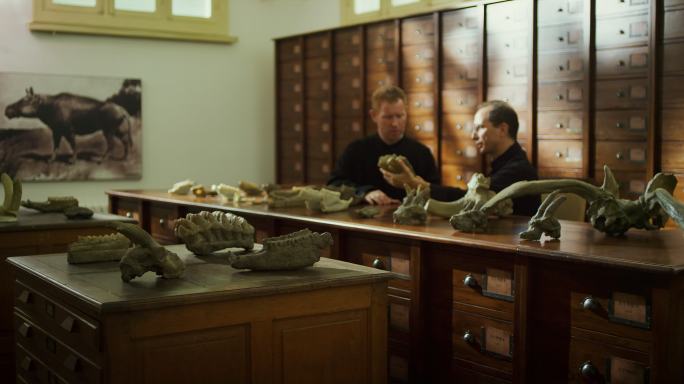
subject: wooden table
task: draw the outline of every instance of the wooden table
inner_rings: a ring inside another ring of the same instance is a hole
[[[562,221],[561,241],[530,242],[519,239],[518,233],[527,228],[527,219],[515,217],[491,221],[486,234],[457,233],[444,219],[430,217],[426,225],[411,226],[392,224],[391,214],[395,207],[387,208],[375,219],[360,219],[349,212],[322,214],[302,208],[272,209],[265,206],[228,205],[216,197],[172,196],[161,190],[108,191],[111,212],[125,213],[133,211],[155,238],[174,243],[172,224],[176,218],[202,210],[223,210],[243,216],[257,229],[258,238],[288,233],[301,228],[332,232],[335,242],[329,256],[360,264],[389,270],[401,276],[389,282],[389,375],[392,382],[539,383],[581,382],[585,379],[644,382],[645,376],[653,383],[684,383],[684,233],[679,230],[646,231],[630,230],[625,237],[613,238],[598,232],[585,223]]]
[[[82,235],[100,235],[114,232],[107,224],[114,221],[135,222],[133,219],[109,214],[102,214],[96,213],[92,218],[83,220],[70,220],[60,213],[43,213],[30,209],[21,208],[18,217],[18,221],[11,223],[0,223],[0,381],[9,382],[14,380],[14,363],[12,329],[13,279],[5,260],[9,256],[31,255],[60,252],[65,252],[69,244]]]
[[[66,254],[8,258],[16,274],[14,318],[17,356],[17,379],[27,382],[51,382],[50,377],[72,382],[101,383],[385,383],[387,379],[387,282],[392,273],[331,259],[322,259],[312,267],[296,271],[255,272],[235,270],[227,262],[225,256],[197,257],[180,245],[169,247],[183,259],[187,267],[182,278],[166,280],[149,273],[128,283],[122,282],[117,262],[76,265],[67,265]]]

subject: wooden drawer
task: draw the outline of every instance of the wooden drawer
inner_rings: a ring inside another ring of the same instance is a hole
[[[66,384],[69,382],[64,379],[50,370],[44,362],[37,358],[20,345],[17,345],[15,349],[16,353],[16,361],[17,383],[25,383]]]
[[[487,34],[487,57],[490,59],[497,58],[504,59],[516,57],[529,57],[528,53],[530,41],[529,33],[526,31],[519,31],[518,32],[491,34]]]
[[[403,88],[408,92],[416,92],[431,91],[434,87],[434,73],[431,69],[428,68],[424,69],[404,70],[402,74],[403,82]]]
[[[302,61],[285,61],[278,64],[279,68],[279,74],[282,79],[297,79],[301,78],[302,74]]]
[[[335,80],[335,94],[338,98],[342,95],[359,94],[360,96],[363,92],[362,79],[360,74],[354,74],[350,75],[345,75],[337,76]]]
[[[359,117],[355,118],[339,118],[335,120],[335,138],[337,139],[345,137],[346,138],[358,138],[363,137],[363,119]]]
[[[456,187],[467,190],[467,183],[471,178],[474,173],[479,171],[479,167],[466,167],[458,165],[450,164],[442,164],[441,169],[442,182],[444,185]]]
[[[665,11],[664,20],[664,39],[679,38],[684,37],[684,26],[682,25],[682,21],[684,17],[684,9],[674,9]]]
[[[117,198],[116,201],[115,211],[114,214],[125,217],[135,219],[140,225],[142,222],[142,202],[139,200],[128,199],[122,198]]]
[[[362,34],[359,26],[354,28],[344,29],[335,31],[334,35],[335,45],[335,53],[348,53],[359,52],[361,47]]]
[[[281,157],[278,161],[279,174],[279,178],[278,182],[282,184],[302,184],[306,181],[304,179],[304,175],[303,156],[299,158]]]
[[[305,64],[305,70],[306,68],[305,77],[308,78],[317,78],[326,77],[330,75],[331,71],[331,60],[326,57],[318,57],[306,59]]]
[[[435,52],[432,45],[424,44],[416,45],[404,47],[402,48],[403,68],[409,69],[420,68],[431,68],[434,66]]]
[[[306,58],[312,57],[325,56],[330,53],[330,34],[326,32],[318,34],[306,36],[305,38]]]
[[[637,47],[635,48],[612,49],[606,50],[600,50],[596,52],[597,78],[607,78],[627,75],[632,76],[647,76],[649,47]]]
[[[507,380],[470,369],[464,365],[470,365],[468,364],[464,364],[458,360],[453,360],[452,362],[451,375],[454,381],[452,382],[465,383],[490,384],[508,384],[512,381]]]
[[[480,75],[480,66],[478,62],[470,61],[472,62],[460,62],[453,65],[449,64],[443,68],[442,89],[478,88]]]
[[[488,31],[506,32],[514,30],[527,28],[528,26],[529,17],[532,13],[528,6],[526,1],[508,1],[500,3],[491,4],[486,7],[486,27]]]
[[[601,16],[617,14],[629,12],[647,12],[648,10],[649,0],[602,0],[597,2],[596,7],[596,12],[597,16]]]
[[[471,88],[473,89],[468,89],[446,90],[442,91],[442,95],[443,113],[464,113],[475,112],[475,109],[479,103],[479,98],[477,88]]]
[[[331,111],[331,103],[327,100],[323,100],[311,99],[306,101],[307,113],[307,117],[317,119],[325,119],[330,117]]]
[[[615,170],[611,170],[619,186],[620,198],[635,199],[644,192],[648,181],[645,171],[637,172]],[[599,169],[599,165],[597,162],[597,168],[595,171],[595,183],[598,185],[602,185],[605,176],[602,167]]]
[[[583,25],[580,23],[575,23],[566,25],[542,27],[538,29],[538,50],[541,52],[563,50],[578,50],[582,48],[584,44],[583,33]]]
[[[455,37],[460,37],[464,35],[471,35],[479,33],[481,26],[481,19],[479,10],[476,7],[446,12],[442,13],[442,38],[445,39]]]
[[[641,383],[646,384],[650,382],[649,356],[645,353],[639,352],[629,349],[611,346],[573,337],[570,343],[568,374],[569,383],[587,383],[591,382],[598,383]]]
[[[283,80],[279,83],[278,90],[279,99],[298,99],[302,97],[303,89],[302,81],[298,79],[295,80],[289,79],[287,80]]]
[[[443,60],[444,65],[448,65],[453,62],[457,62],[461,60],[477,60],[480,53],[480,39],[476,36],[472,37],[469,36],[465,37],[460,37],[457,39],[442,40]]]
[[[452,164],[457,164],[470,167],[479,167],[481,163],[481,157],[479,152],[472,139],[452,138],[445,138],[442,139],[442,150],[441,155],[442,162]]]
[[[99,322],[86,316],[78,314],[53,300],[38,293],[21,282],[15,281],[14,289],[15,297],[15,307],[33,319],[52,334],[76,349],[96,352],[100,350],[100,327]]]
[[[684,76],[666,76],[662,78],[662,105],[666,108],[684,108]]]
[[[408,341],[411,328],[410,325],[410,317],[411,299],[404,297],[392,295],[389,295],[389,317],[388,326],[390,334],[390,338]]]
[[[351,53],[347,54],[340,54],[335,57],[335,74],[359,73],[361,72],[362,58],[360,54],[356,53]]]
[[[541,81],[580,80],[584,78],[585,69],[583,52],[572,52],[568,53],[538,54],[538,79]]]
[[[327,159],[314,159],[317,161],[307,161],[307,182],[311,184],[326,184],[327,180],[329,179],[332,168],[333,159],[330,155]]]
[[[488,85],[494,85],[525,84],[528,82],[528,74],[529,60],[526,58],[516,58],[518,59],[504,60],[492,60],[488,61]]]
[[[332,131],[331,124],[329,120],[324,120],[308,119],[306,124],[307,128],[307,138],[312,139],[328,139],[332,137]]]
[[[672,110],[666,109],[663,110],[661,115],[662,119],[662,130],[661,132],[663,141],[672,140],[684,140],[684,110],[678,109]]]
[[[297,37],[292,39],[282,40],[277,42],[277,52],[279,61],[296,60],[301,59],[302,53],[301,39]]]
[[[609,288],[597,285],[584,290],[571,292],[570,306],[571,320],[571,326],[584,329],[648,342],[653,338],[650,329],[651,317],[651,309],[650,296],[644,293],[628,293],[613,291]],[[642,313],[644,320],[643,324],[638,324],[633,319],[639,316],[638,306],[634,303],[641,303]]]
[[[663,58],[662,62],[664,74],[670,74],[680,75],[684,73],[684,60],[680,60],[681,57],[684,57],[684,42],[668,42],[663,44]]]
[[[452,269],[452,293],[454,303],[464,304],[469,307],[458,307],[469,312],[487,315],[503,320],[512,321],[513,317],[515,290],[513,267],[507,263],[483,261],[478,259],[478,261],[461,260],[456,268]]]
[[[303,158],[303,150],[304,146],[302,141],[290,139],[285,139],[280,142],[281,154],[280,152],[281,158],[298,159]]]
[[[388,382],[393,384],[400,383],[410,383],[410,376],[409,372],[410,368],[410,346],[403,343],[394,342],[390,338],[388,354]]]
[[[367,52],[366,57],[366,71],[369,73],[382,72],[393,73],[396,68],[396,62],[397,58],[394,50],[386,49],[375,49]]]
[[[392,73],[377,72],[379,73],[368,73],[366,79],[366,90],[369,97],[377,88],[388,85],[396,84],[396,81]]]
[[[561,178],[570,179],[580,179],[584,178],[584,171],[580,168],[561,168],[541,167],[537,167],[538,174],[541,179],[557,179]]]
[[[538,163],[540,168],[582,168],[583,164],[582,158],[583,144],[582,140],[538,140]]]
[[[353,96],[338,98],[335,104],[335,111],[336,115],[343,116],[357,116],[361,114],[363,110],[363,104],[361,94]]]
[[[150,206],[150,234],[162,243],[169,244],[174,244],[178,242],[173,230],[177,219],[179,218],[179,205],[171,205],[152,203]]]
[[[648,17],[645,13],[644,15],[639,15],[609,19],[600,19],[596,21],[596,44],[597,48],[621,45],[639,45],[648,43],[649,24]]]
[[[307,147],[307,159],[332,159],[332,142],[329,138],[328,140],[320,140],[312,141]]]
[[[583,125],[583,113],[580,111],[573,111],[571,112],[538,112],[538,128],[537,137],[548,139],[573,139],[578,140],[582,139]]]
[[[453,358],[475,363],[512,375],[513,344],[513,327],[510,322],[502,321],[455,310],[453,310],[452,325]]]
[[[684,141],[670,141],[666,142],[663,142],[661,150],[662,152],[662,170],[675,170],[680,171],[684,170]]]
[[[647,103],[648,88],[646,79],[622,79],[620,80],[604,80],[596,82],[596,109],[646,109]]]
[[[583,6],[585,1],[581,0],[546,0],[537,2],[538,17],[538,25],[542,26],[549,25],[572,22],[581,22],[584,11]]]
[[[414,138],[421,139],[437,139],[437,135],[438,133],[435,124],[434,118],[431,116],[416,116],[414,117],[409,117],[406,127],[406,131],[409,136]]]
[[[408,115],[413,117],[434,114],[436,106],[434,98],[432,93],[422,92],[418,93],[408,93]]]
[[[368,25],[366,28],[366,47],[369,49],[382,48],[386,47],[391,49],[394,45],[396,40],[396,30],[394,22],[390,21],[388,22],[384,22]]]
[[[647,156],[647,145],[643,141],[625,142],[617,142],[596,140],[596,164],[598,168],[608,164],[611,170],[640,171],[645,171]]]
[[[417,44],[432,43],[435,37],[435,25],[432,16],[426,16],[424,17],[420,17],[405,19],[402,22],[401,28],[402,38],[402,45],[410,45]]]
[[[303,102],[298,99],[284,99],[280,100],[279,111],[281,119],[285,119],[298,120],[302,118],[303,108]]]
[[[648,117],[646,111],[640,111],[600,111],[596,112],[595,137],[598,140],[635,140],[646,139],[648,128]]]
[[[538,85],[538,110],[573,110],[582,109],[584,101],[585,90],[583,82],[579,81],[575,82],[549,83]]]
[[[349,260],[358,264],[394,272],[401,276],[401,279],[394,279],[389,281],[390,293],[398,294],[407,297],[411,297],[412,288],[410,279],[414,272],[411,261],[411,254],[418,251],[418,245],[411,245],[410,243],[389,241],[385,239],[361,236],[350,234],[347,240],[347,256]]]
[[[280,137],[283,138],[299,140],[299,141],[303,140],[303,125],[301,119],[280,119],[280,125],[279,123],[280,131]]]
[[[508,85],[504,86],[492,86],[487,88],[487,100],[501,100],[508,103],[520,114],[521,111],[526,111],[528,107],[528,89],[527,85]]]
[[[449,114],[443,116],[442,123],[442,137],[449,138],[456,138],[462,140],[472,140],[472,135],[474,131],[473,114]]]

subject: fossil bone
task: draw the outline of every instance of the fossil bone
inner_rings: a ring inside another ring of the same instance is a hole
[[[92,210],[86,207],[81,207],[78,206],[66,208],[63,212],[69,219],[86,219],[90,218],[95,214]]]
[[[193,195],[197,197],[203,197],[207,196],[207,191],[203,184],[199,184],[191,187],[190,190]]]
[[[429,187],[425,188],[418,186],[416,190],[406,187],[407,194],[402,203],[393,214],[393,221],[398,224],[415,225],[421,225],[426,223],[427,219],[427,212],[425,208],[426,203],[429,198],[430,192]]]
[[[203,211],[197,214],[188,214],[185,218],[177,220],[174,229],[174,234],[186,244],[186,248],[195,254],[200,255],[208,255],[219,250],[238,247],[252,250],[254,243],[255,229],[244,218],[230,213],[218,211],[211,212]]]
[[[67,209],[72,208],[78,207],[79,203],[77,199],[71,196],[65,196],[63,197],[48,197],[47,201],[43,202],[36,202],[29,200],[22,202],[22,206],[33,209],[37,210],[44,213],[57,212],[64,213]]]
[[[3,205],[0,208],[0,222],[14,222],[18,220],[17,217],[21,201],[22,189],[22,183],[18,180],[13,180],[7,173],[1,173],[0,178],[3,185],[4,195]]]
[[[269,206],[278,208],[295,207],[302,207],[306,205],[305,200],[301,193],[301,189],[290,189],[288,190],[275,190],[270,192],[269,195],[270,199]]]
[[[555,239],[560,238],[561,232],[561,226],[559,221],[554,215],[559,206],[566,200],[566,196],[561,194],[560,191],[556,190],[548,195],[544,201],[541,204],[536,214],[529,221],[527,230],[520,233],[520,238],[527,240],[540,240],[542,233]]]
[[[114,234],[95,236],[79,236],[77,240],[68,246],[67,259],[68,263],[73,264],[77,264],[108,261],[120,261],[124,254],[128,251],[131,244],[128,238],[119,233]]]
[[[655,194],[661,206],[666,212],[678,225],[682,229],[684,229],[684,204],[676,200],[668,190],[661,188],[655,189]]]
[[[304,198],[306,207],[309,209],[328,213],[341,211],[347,209],[351,203],[353,199],[342,200],[340,197],[340,192],[337,192],[326,189],[317,190],[310,188],[306,188],[301,191],[302,198]]]
[[[171,194],[184,195],[185,195],[189,193],[191,188],[194,184],[194,181],[188,179],[177,182],[167,191]]]
[[[229,185],[221,183],[221,184],[213,186],[212,189],[222,196],[225,200],[237,202],[239,201],[243,194],[243,193],[239,188]]]
[[[129,249],[122,258],[120,262],[121,277],[123,281],[128,282],[134,278],[141,276],[148,271],[156,272],[154,273],[165,278],[177,278],[181,276],[185,269],[185,264],[177,255],[157,243],[150,234],[137,225],[119,222],[113,222],[109,224],[133,243],[137,245]]]
[[[240,181],[239,185],[239,189],[241,190],[249,196],[261,196],[265,193],[264,189],[260,187],[256,184],[248,181]]]
[[[354,211],[359,217],[364,218],[372,218],[376,216],[380,213],[380,209],[378,207],[372,206],[367,206],[360,209],[358,209]]]
[[[402,173],[403,169],[400,164],[400,162],[404,162],[413,172],[413,168],[407,158],[401,155],[392,154],[388,154],[379,157],[377,165],[381,168],[389,172],[394,173]]]
[[[290,270],[304,268],[312,265],[316,262],[320,260],[320,254],[321,250],[331,245],[333,241],[331,234],[327,232],[321,233],[313,232],[308,229],[305,229],[285,235],[263,239],[263,249],[257,252],[230,256],[231,267],[238,269],[263,270]]]
[[[478,209],[497,194],[490,190],[490,179],[479,173],[474,173],[468,183],[468,189],[465,195],[461,198],[452,202],[444,202],[432,199],[429,199],[426,205],[427,212],[431,214],[447,218],[463,211]],[[501,216],[512,214],[512,200],[506,200],[497,205],[494,210],[493,214]]]

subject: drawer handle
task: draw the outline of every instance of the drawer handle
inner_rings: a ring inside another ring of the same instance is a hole
[[[458,130],[462,130],[463,128],[463,126],[459,123],[456,124],[456,129]]]
[[[73,372],[76,372],[79,368],[79,358],[73,354],[70,354],[64,361],[64,367]]]
[[[622,152],[617,152],[619,153],[616,153],[615,157],[617,158],[615,159],[622,160],[624,158],[624,154],[623,156]]]
[[[598,370],[591,361],[586,361],[581,364],[579,371],[582,378],[591,382],[598,382],[600,379],[600,374]]]
[[[18,300],[23,303],[26,304],[28,304],[30,300],[31,296],[31,292],[30,292],[27,290],[23,290],[21,294],[18,296]]]
[[[562,12],[564,11],[563,8],[558,8],[557,12],[561,13]]]
[[[133,216],[132,212],[126,212],[125,216],[128,218],[132,218]]]
[[[32,370],[34,366],[33,364],[33,360],[30,357],[26,356],[22,359],[21,363],[21,367],[24,371],[28,372]]]
[[[624,97],[627,94],[622,90],[618,90],[620,91],[616,92],[616,96],[620,98]]]
[[[164,226],[166,222],[165,221],[163,218],[160,218],[159,221],[160,226]]]
[[[619,60],[618,64],[620,67],[624,67],[626,63],[624,62],[626,61],[620,60]]]
[[[70,333],[74,330],[75,320],[72,316],[67,316],[62,322],[60,326],[65,330]]]
[[[457,175],[456,178],[457,181],[461,181],[463,180],[463,176],[461,175]]]
[[[508,97],[504,97],[503,100],[503,101],[508,103],[510,100]]]
[[[32,333],[32,329],[31,325],[25,322],[23,322],[20,326],[18,330],[19,334],[26,338],[30,337],[31,333]]]
[[[385,264],[382,259],[376,257],[373,261],[372,263],[372,267],[378,269],[385,270],[386,268]]]
[[[555,155],[556,158],[561,158],[563,156],[561,152],[560,151],[556,151],[554,155]]]
[[[619,32],[619,34],[624,35],[625,34],[625,30],[624,29],[620,29]]]
[[[558,41],[563,42],[564,41],[564,37],[563,36],[559,36],[558,39]]]
[[[558,71],[564,71],[564,66],[563,65],[559,65],[558,69],[560,70]]]
[[[463,151],[459,149],[455,151],[455,153],[457,156],[461,156],[463,155]]]
[[[472,345],[476,343],[476,339],[474,335],[470,330],[466,330],[463,335],[463,340],[467,343]]]
[[[562,94],[558,94],[557,96],[556,94],[556,100],[561,101],[559,100],[563,100],[563,96]]]
[[[624,124],[621,122],[617,122],[616,124],[616,128],[620,128],[620,129],[624,127]]]
[[[422,35],[422,30],[420,29],[415,29],[415,33],[418,35]]]
[[[591,296],[587,296],[582,300],[581,304],[583,308],[583,309],[593,311],[597,310],[600,308],[600,304],[596,299]]]
[[[470,274],[468,274],[464,277],[463,282],[464,286],[475,289],[476,288],[479,286],[478,282],[476,278]]]
[[[384,58],[378,58],[377,61],[378,64],[385,64],[385,62]]]
[[[55,309],[54,308],[54,304],[47,302],[45,305],[45,311],[50,317],[54,317],[54,313]]]
[[[420,106],[421,108],[422,104],[420,101],[416,101],[414,104],[414,106],[419,108]]]
[[[559,122],[559,123],[556,124],[556,128],[561,129],[563,128],[563,124]]]
[[[415,125],[414,129],[417,131],[420,131],[421,130],[421,126],[419,125]]]

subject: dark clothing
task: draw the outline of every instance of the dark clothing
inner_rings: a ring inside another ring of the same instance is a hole
[[[531,180],[538,180],[537,170],[530,164],[525,153],[519,144],[516,142],[509,148],[492,162],[492,170],[490,176],[490,190],[498,192],[518,181]],[[536,212],[541,202],[539,195],[531,195],[513,199],[513,215],[533,216]],[[450,201],[456,200],[464,195],[464,191],[458,188],[432,185],[431,188],[431,196],[437,200]]]
[[[436,166],[436,162],[429,149],[422,144],[410,138],[405,137],[393,145],[387,145],[376,134],[353,142],[347,147],[337,162],[336,167],[328,181],[328,185],[347,185],[355,187],[357,194],[362,196],[375,189],[381,189],[389,198],[400,199],[405,196],[405,191],[390,185],[385,181],[377,165],[380,156],[390,154],[402,155],[406,157],[416,173],[428,182],[440,184],[440,174]]]

